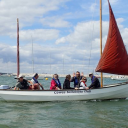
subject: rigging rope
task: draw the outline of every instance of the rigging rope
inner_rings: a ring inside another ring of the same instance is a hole
[[[92,40],[91,42],[90,54],[89,59],[88,69],[88,73],[89,75],[90,62],[91,55],[92,47]],[[93,40],[94,28],[94,20],[93,22],[94,16],[94,12],[93,10],[92,18],[92,22],[93,26],[92,31],[92,38]],[[95,6],[96,4],[96,0],[94,0],[95,2]]]

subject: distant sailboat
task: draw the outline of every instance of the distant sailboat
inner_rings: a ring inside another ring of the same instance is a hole
[[[128,96],[128,82],[122,82],[124,83],[119,83],[115,84],[107,85],[97,89],[85,90],[86,89],[78,90],[71,89],[69,90],[45,90],[41,91],[33,90],[35,91],[23,90],[19,90],[17,91],[9,89],[5,90],[0,90],[0,97],[8,101],[30,101],[34,102],[41,101],[58,101],[77,100],[95,100],[114,99],[127,98]],[[97,72],[102,72],[111,73],[115,74],[128,75],[128,63],[127,58],[128,58],[122,39],[113,14],[109,1],[108,2],[109,4],[110,20],[109,30],[108,37],[105,48],[100,60],[96,69]]]
[[[111,78],[113,80],[128,80],[128,76],[122,75],[112,75]]]

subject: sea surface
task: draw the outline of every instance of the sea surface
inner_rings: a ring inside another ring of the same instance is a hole
[[[47,102],[32,103],[26,102],[7,102],[0,99],[0,128],[128,128],[128,99],[117,100],[95,101],[79,101]],[[15,80],[13,76],[10,77],[6,76],[0,76],[0,85],[5,85],[14,86],[16,82],[16,78]],[[40,83],[43,84],[45,89],[49,89],[50,85],[51,78],[47,79],[49,80],[39,80]],[[120,82],[122,81],[111,80],[110,78],[104,78],[104,84],[110,84]],[[90,80],[88,77],[87,85],[90,85]],[[64,78],[60,78],[61,83],[63,84]]]

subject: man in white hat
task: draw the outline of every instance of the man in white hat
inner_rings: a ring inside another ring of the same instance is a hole
[[[28,80],[22,78],[24,78],[24,75],[20,74],[17,78],[18,80],[15,86],[14,90],[21,89],[29,89],[30,88],[28,83],[32,84],[32,82]]]
[[[93,73],[89,73],[89,77],[91,78],[91,84],[88,88],[87,86],[86,89],[96,88],[100,88],[100,83],[98,78],[93,75]]]

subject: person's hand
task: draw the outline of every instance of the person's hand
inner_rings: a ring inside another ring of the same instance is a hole
[[[61,90],[61,89],[57,87],[56,86],[57,90]]]
[[[85,73],[81,72],[81,76],[84,76],[84,74]]]
[[[75,77],[75,73],[73,73],[73,77]]]
[[[15,87],[14,90],[20,90],[20,88],[19,87]]]
[[[84,88],[87,90],[89,90],[89,87]]]
[[[32,90],[34,90],[34,85],[32,83]]]
[[[75,90],[78,90],[77,86],[76,88],[75,86]]]
[[[42,89],[43,90],[44,90],[43,86],[40,84],[39,84]]]

